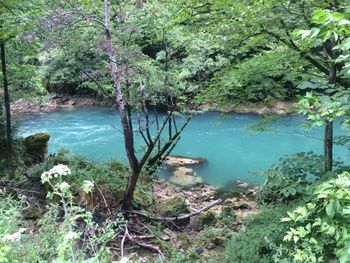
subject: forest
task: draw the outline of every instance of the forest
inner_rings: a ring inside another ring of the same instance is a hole
[[[79,263],[105,262],[238,263],[348,263],[350,259],[350,88],[350,0],[128,0],[0,0],[0,263],[64,262]]]

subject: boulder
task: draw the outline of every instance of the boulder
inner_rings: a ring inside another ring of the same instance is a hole
[[[48,133],[44,132],[40,132],[29,136],[24,138],[23,142],[25,154],[25,161],[27,164],[31,164],[36,163],[43,161],[44,158],[47,153],[48,147],[48,141],[50,140],[50,136]]]

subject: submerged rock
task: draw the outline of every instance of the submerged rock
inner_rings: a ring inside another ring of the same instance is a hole
[[[179,156],[167,156],[164,162],[167,166],[174,167],[183,167],[205,164],[207,163],[207,159],[203,158],[194,158]]]
[[[193,169],[185,167],[177,167],[173,172],[173,176],[170,177],[169,181],[172,183],[185,187],[193,185],[198,183],[202,183],[203,181],[203,179],[202,178],[197,176]]]

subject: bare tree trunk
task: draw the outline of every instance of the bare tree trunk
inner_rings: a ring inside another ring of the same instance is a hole
[[[6,122],[6,147],[7,151],[6,155],[7,161],[7,165],[8,171],[11,177],[13,176],[13,170],[12,157],[13,151],[12,144],[12,131],[11,118],[10,103],[8,86],[7,75],[6,64],[5,45],[4,41],[0,42],[1,59],[2,73],[3,77],[4,95]]]
[[[121,77],[120,70],[117,65],[114,47],[112,41],[112,37],[110,29],[110,0],[105,0],[105,37],[107,46],[107,50],[109,58],[111,69],[112,74],[114,79],[114,84],[117,104],[123,130],[124,140],[126,153],[131,170],[131,174],[128,179],[127,185],[124,196],[123,203],[123,210],[130,210],[132,198],[135,190],[140,171],[138,161],[135,154],[134,143],[133,131],[131,126],[130,126],[123,97],[121,85]]]

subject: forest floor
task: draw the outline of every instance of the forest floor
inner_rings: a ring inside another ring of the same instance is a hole
[[[168,182],[160,180],[153,180],[153,191],[156,198],[155,208],[159,207],[159,202],[163,203],[175,197],[183,197],[185,200],[190,212],[195,212],[200,210],[219,198],[223,200],[220,204],[216,205],[208,210],[190,218],[190,220],[183,226],[162,225],[160,237],[160,248],[165,252],[174,251],[182,253],[197,262],[195,259],[200,259],[200,262],[206,262],[210,259],[215,259],[219,260],[222,256],[226,242],[244,228],[244,221],[249,216],[258,214],[260,210],[255,197],[256,192],[252,190],[251,186],[243,182],[238,182],[243,185],[242,191],[219,190],[207,184],[199,184],[190,188],[185,189]],[[142,253],[137,256],[142,256]]]

